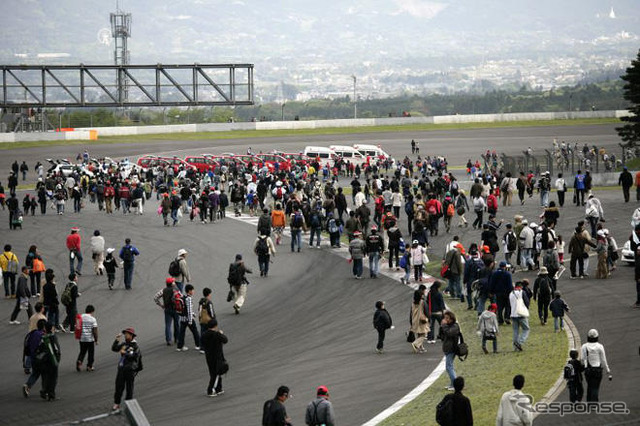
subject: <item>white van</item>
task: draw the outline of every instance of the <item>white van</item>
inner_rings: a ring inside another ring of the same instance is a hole
[[[366,163],[366,158],[357,150],[350,146],[335,145],[331,145],[329,148],[333,150],[336,154],[344,160],[349,162],[355,165],[362,165]]]
[[[378,145],[354,144],[352,147],[362,154],[365,158],[370,157],[378,159],[387,159],[387,158],[391,159],[391,157]]]
[[[308,146],[304,148],[303,154],[313,159],[317,159],[322,168],[328,161],[329,167],[333,167],[334,164],[338,157],[332,149],[326,147],[312,146]]]

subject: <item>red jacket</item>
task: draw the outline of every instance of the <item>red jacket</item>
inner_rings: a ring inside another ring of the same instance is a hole
[[[487,198],[487,206],[488,208],[497,210],[498,208],[498,203],[497,198],[494,194],[490,194]]]
[[[81,251],[81,238],[79,234],[77,233],[72,233],[67,236],[66,244],[68,249],[71,250]]]

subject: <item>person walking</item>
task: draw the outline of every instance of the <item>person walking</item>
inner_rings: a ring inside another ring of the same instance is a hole
[[[377,278],[379,274],[379,263],[380,257],[384,251],[384,242],[381,234],[379,234],[377,225],[371,225],[371,231],[366,238],[365,249],[369,260],[370,278]]]
[[[445,355],[445,367],[450,379],[450,384],[447,388],[447,390],[454,390],[453,383],[456,377],[454,366],[455,357],[460,335],[460,328],[455,315],[452,311],[446,310],[444,313],[441,325],[443,340],[443,344],[442,348]]]
[[[5,294],[5,298],[14,298],[16,293],[16,276],[19,271],[19,261],[16,255],[11,251],[13,247],[9,244],[4,245],[4,251],[0,257],[0,267],[2,270],[2,275]]]
[[[126,389],[125,401],[133,399],[135,377],[143,368],[141,351],[137,342],[135,330],[130,326],[116,336],[111,348],[113,352],[119,353],[119,358],[115,386],[113,411],[119,411],[123,393]],[[124,334],[124,340],[121,340]]]
[[[266,401],[263,406],[262,426],[289,426],[291,420],[286,411],[284,403],[289,399],[289,393],[290,391],[288,387],[283,385],[279,387],[275,397]]]
[[[136,247],[131,245],[131,241],[130,237],[125,239],[125,244],[120,251],[119,256],[123,263],[123,267],[124,283],[126,290],[131,290],[135,263],[135,257],[140,255],[140,253]]]
[[[104,259],[105,241],[99,230],[95,230],[90,240],[90,244],[92,253],[92,257],[95,275],[103,275],[104,271],[104,264],[103,266]]]
[[[234,262],[230,264],[228,276],[227,280],[230,286],[231,298],[228,298],[228,301],[234,301],[233,309],[238,316],[242,307],[246,301],[247,289],[249,283],[246,277],[246,273],[252,273],[252,270],[246,267],[241,254],[236,254]]]
[[[541,266],[534,284],[533,291],[533,297],[534,301],[537,300],[539,318],[542,326],[546,325],[548,317],[548,310],[551,299],[553,288],[552,280],[548,273],[546,266]]]
[[[468,398],[462,394],[465,384],[464,378],[460,376],[454,380],[453,385],[454,393],[445,395],[441,403],[446,403],[447,400],[451,400],[451,411],[452,415],[449,420],[451,421],[446,425],[457,426],[473,426],[473,417],[471,405],[469,398]]]
[[[177,262],[177,266],[176,271],[171,271],[170,274],[175,273],[175,286],[180,292],[184,294],[185,290],[185,282],[188,283],[190,282],[190,274],[188,264],[186,259],[188,255],[187,249],[182,248],[178,252],[177,256],[174,262]]]
[[[208,326],[208,330],[202,335],[202,347],[204,351],[209,373],[209,381],[206,392],[208,397],[215,397],[224,393],[222,386],[222,375],[226,374],[228,370],[228,364],[224,356],[223,345],[228,343],[228,338],[218,326],[218,321],[214,318],[209,321]]]
[[[609,380],[612,380],[612,375],[606,357],[604,346],[599,341],[599,334],[597,329],[592,329],[588,331],[587,342],[582,345],[581,350],[581,357],[583,365],[585,369],[584,373],[587,384],[586,402],[599,402],[599,391],[604,371],[606,370]]]
[[[513,289],[512,276],[510,272],[506,269],[507,265],[506,261],[501,261],[497,270],[496,270],[490,274],[489,281],[490,294],[495,295],[498,310],[497,314],[498,318],[498,323],[501,325],[505,323],[509,324],[511,323],[510,318],[511,310],[509,300],[509,296]]]
[[[46,323],[45,328],[45,333],[38,348],[34,357],[36,361],[35,367],[40,371],[42,378],[42,389],[39,395],[44,399],[51,401],[56,401],[56,389],[58,377],[58,368],[61,358],[61,352],[58,340],[51,323]],[[39,351],[42,355],[37,355]]]
[[[271,213],[271,226],[275,235],[276,239],[275,241],[276,245],[279,245],[282,237],[282,234],[286,224],[285,221],[285,214],[282,209],[282,205],[278,201],[275,206]]]
[[[622,186],[623,196],[626,204],[628,203],[630,198],[630,189],[633,185],[634,180],[633,177],[626,166],[625,166],[619,177],[618,184]]]
[[[513,379],[513,389],[504,393],[501,398],[496,419],[496,426],[513,426],[517,425],[526,426],[531,426],[533,421],[532,414],[533,410],[531,406],[531,402],[530,397],[526,395],[521,391],[524,386],[525,379],[523,375],[516,375]]]
[[[156,293],[154,297],[154,301],[159,307],[163,309],[165,326],[165,338],[167,346],[172,346],[172,335],[173,337],[173,341],[177,343],[180,329],[180,319],[176,310],[175,301],[182,297],[181,293],[175,285],[175,280],[172,276],[165,279],[165,287]],[[171,329],[173,324],[173,334]]]
[[[94,315],[95,309],[94,305],[87,305],[85,309],[85,313],[81,315],[82,321],[81,319],[82,328],[79,340],[80,351],[76,363],[76,371],[81,371],[85,356],[88,352],[88,357],[86,371],[90,372],[94,371],[94,360],[95,346],[98,345],[98,326],[97,321]]]
[[[376,347],[376,353],[381,354],[383,353],[384,345],[385,333],[387,329],[393,328],[391,316],[386,309],[384,301],[377,301],[375,305],[376,310],[373,317],[373,324],[374,328],[378,333],[378,341]]]
[[[352,267],[352,271],[353,275],[356,279],[361,279],[363,272],[363,259],[365,255],[366,246],[364,241],[362,239],[362,233],[357,230],[354,233],[354,239],[351,240],[349,244],[349,252],[351,256]]]
[[[522,282],[518,281],[509,296],[509,299],[511,311],[511,317],[513,332],[513,345],[516,350],[521,351],[523,350],[522,346],[526,341],[528,337],[530,329],[528,320],[529,314],[528,308],[529,304],[529,299],[527,295],[523,290]]]
[[[35,359],[36,351],[40,345],[40,344],[45,333],[46,319],[42,319],[37,321],[35,329],[30,331],[25,338],[24,355],[25,374],[30,374],[27,380],[23,386],[23,397],[28,398],[30,394],[30,390],[41,375],[41,371],[36,364]]]
[[[45,272],[45,283],[42,289],[42,297],[43,303],[47,317],[47,321],[54,325],[55,329],[61,329],[62,327],[59,321],[59,305],[58,294],[55,281],[54,282],[55,275],[53,269],[47,269]]]
[[[254,242],[254,252],[258,258],[258,263],[260,271],[260,276],[267,277],[269,270],[270,259],[273,254],[275,257],[276,250],[272,240],[268,234],[264,233],[263,229],[263,233],[258,236]]]
[[[598,222],[605,222],[605,220],[602,205],[599,199],[592,194],[589,194],[585,209],[585,215],[590,225],[591,229],[591,237],[595,239],[597,236],[596,234]]]
[[[564,178],[562,173],[558,173],[557,178],[555,182],[555,186],[558,199],[558,204],[560,207],[564,207],[565,197],[567,190],[566,182]]]
[[[186,329],[189,328],[193,336],[196,350],[200,350],[200,337],[195,320],[195,313],[193,310],[193,302],[192,298],[194,291],[194,286],[188,283],[185,289],[185,293],[182,297],[182,308],[180,313],[180,330],[177,343],[177,352],[189,350],[184,344]]]
[[[482,341],[482,349],[485,354],[489,354],[486,345],[486,341],[492,341],[493,349],[493,353],[497,353],[497,335],[499,332],[499,328],[496,314],[497,308],[496,304],[492,303],[487,308],[478,318],[477,329],[480,333]]]
[[[297,252],[300,252],[302,245],[302,232],[307,230],[306,229],[304,218],[300,209],[300,206],[296,203],[294,207],[294,211],[290,217],[291,246],[291,252],[295,252],[294,251],[297,246]]]
[[[78,290],[77,279],[77,275],[73,273],[68,276],[69,281],[65,287],[60,300],[66,309],[66,317],[62,324],[61,331],[66,333],[67,329],[72,334],[75,330],[75,318],[77,314],[77,298],[81,296],[81,294]],[[68,327],[66,330],[64,326]]]
[[[116,269],[119,268],[117,261],[114,256],[115,248],[108,248],[106,251],[107,255],[103,262],[104,271],[107,273],[107,277],[109,290],[112,290],[115,282],[115,277]]]
[[[330,397],[328,388],[325,386],[319,386],[316,391],[316,399],[310,402],[306,408],[305,419],[305,424],[311,426],[320,425],[331,426],[335,426],[335,416],[332,404],[329,400]]]
[[[10,318],[9,324],[18,325],[21,323],[16,319],[21,310],[25,309],[27,312],[27,318],[31,318],[33,311],[30,301],[31,294],[28,283],[29,271],[27,266],[23,266],[21,269],[21,274],[19,277],[16,292],[16,303]]]
[[[200,327],[200,332],[201,336],[207,331],[209,320],[216,318],[216,316],[212,301],[212,290],[206,286],[203,290],[203,296],[198,303],[198,315]]]
[[[424,290],[419,289],[414,291],[413,300],[410,313],[410,331],[414,333],[415,339],[411,344],[411,348],[414,353],[425,353],[426,349],[423,347],[423,343],[429,330],[428,311],[424,298]]]
[[[69,256],[70,274],[75,273],[80,276],[82,275],[81,273],[83,261],[83,258],[81,250],[81,238],[79,234],[79,227],[72,227],[70,233],[67,237],[66,241],[66,245],[69,252]]]

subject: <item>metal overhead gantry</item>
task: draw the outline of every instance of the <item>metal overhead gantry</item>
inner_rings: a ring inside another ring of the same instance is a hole
[[[82,65],[20,65],[0,66],[2,73],[2,92],[0,102],[1,108],[126,107],[199,106],[230,106],[254,104],[253,64],[249,64],[125,65]],[[127,85],[126,92],[116,83],[125,81]]]

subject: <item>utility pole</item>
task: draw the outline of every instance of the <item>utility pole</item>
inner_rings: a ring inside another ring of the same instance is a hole
[[[356,83],[357,79],[355,75],[352,75],[353,83],[353,92],[354,112],[354,119],[357,119],[357,102]]]

